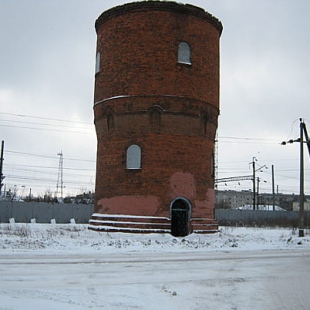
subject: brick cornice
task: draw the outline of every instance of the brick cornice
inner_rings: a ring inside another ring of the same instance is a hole
[[[201,8],[193,5],[187,4],[182,4],[170,1],[144,1],[140,2],[135,2],[129,3],[111,8],[101,14],[96,21],[95,26],[97,32],[103,23],[110,19],[124,14],[137,12],[152,11],[170,11],[176,13],[188,15],[192,15],[199,18],[203,19],[207,21],[215,27],[221,36],[223,28],[222,23],[215,17]]]

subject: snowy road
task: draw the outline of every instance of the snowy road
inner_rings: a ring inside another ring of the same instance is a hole
[[[0,256],[0,309],[112,309],[243,309],[310,309],[310,296],[308,292],[310,285],[310,253],[308,249],[297,250],[237,251],[215,252],[199,252],[189,251],[182,253],[124,253],[68,255],[38,255],[31,252]]]

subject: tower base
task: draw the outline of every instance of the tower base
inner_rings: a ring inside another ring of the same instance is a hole
[[[171,233],[171,219],[166,217],[147,216],[129,215],[110,214],[106,214],[94,213],[89,221],[88,229],[96,231],[116,232],[129,233]],[[216,219],[202,218],[192,218],[190,221],[189,233],[194,233],[203,234],[214,233],[218,232],[218,225]]]

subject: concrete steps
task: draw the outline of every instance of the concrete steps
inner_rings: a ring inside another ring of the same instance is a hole
[[[106,214],[94,213],[89,221],[89,225],[88,227],[90,230],[101,231],[117,232],[136,233],[171,233],[171,223],[170,218],[163,217],[149,216],[124,215],[110,214]],[[205,234],[210,233],[214,233],[218,231],[218,225],[215,219],[201,218],[192,218],[190,222],[190,233],[201,233]]]
[[[170,233],[170,219],[163,217],[143,216],[125,215],[121,215],[103,214],[95,213],[89,221],[89,229],[93,230],[106,231],[120,232],[143,233]]]
[[[218,232],[218,225],[216,220],[215,219],[205,218],[192,218],[191,221],[191,229],[193,233],[204,233],[202,234],[213,233]]]

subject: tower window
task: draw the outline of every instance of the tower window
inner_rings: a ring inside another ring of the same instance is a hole
[[[132,144],[134,145],[129,146],[127,150],[127,154],[126,167],[128,169],[141,169],[141,149],[138,145]]]
[[[100,70],[100,52],[97,52],[96,57],[95,72],[96,73],[98,73]]]
[[[161,115],[160,110],[157,108],[153,108],[155,107],[151,108],[149,114],[150,120],[150,124],[153,131],[158,132],[160,131]]]
[[[103,112],[103,116],[104,116],[106,122],[106,126],[105,129],[106,129],[108,133],[110,133],[114,132],[115,126],[114,115],[114,111],[108,107],[106,107]]]
[[[114,129],[114,117],[112,112],[110,110],[107,114],[107,126],[108,132],[112,132]]]
[[[189,64],[191,64],[191,49],[190,45],[186,42],[180,42],[178,48],[178,63]]]

